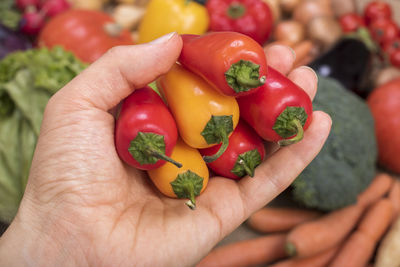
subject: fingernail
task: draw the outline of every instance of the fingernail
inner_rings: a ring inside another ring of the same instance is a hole
[[[168,42],[169,40],[177,34],[176,32],[172,32],[170,33],[160,37],[159,38],[154,40],[148,43],[151,44],[160,44]]]
[[[303,66],[299,67],[302,68],[307,69],[313,73],[317,81],[318,81],[318,75],[316,73],[311,67],[307,66]]]

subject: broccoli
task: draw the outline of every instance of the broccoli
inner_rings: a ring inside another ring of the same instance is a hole
[[[374,177],[376,170],[377,149],[373,118],[368,107],[364,101],[353,93],[343,88],[338,82],[329,78],[319,77],[318,92],[313,104],[314,110],[323,110],[331,116],[333,123],[331,132],[326,143],[320,153],[292,184],[294,199],[307,207],[328,211],[336,209],[355,203],[358,194],[366,188]]]

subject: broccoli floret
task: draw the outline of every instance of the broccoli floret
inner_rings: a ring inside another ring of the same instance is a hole
[[[376,169],[377,149],[373,118],[367,105],[360,97],[345,89],[336,81],[329,78],[319,77],[318,92],[313,104],[314,110],[323,110],[331,116],[333,122],[331,132],[322,150],[306,169],[302,172],[292,185],[295,200],[308,207],[327,211],[337,209],[356,202],[357,195],[367,187],[375,175]]]

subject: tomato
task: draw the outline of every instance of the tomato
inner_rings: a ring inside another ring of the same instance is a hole
[[[397,24],[393,21],[389,19],[381,19],[373,21],[369,26],[369,29],[373,39],[382,46],[384,45],[382,44],[389,42],[393,40],[397,37],[399,32]]]
[[[367,4],[364,10],[364,16],[367,23],[368,24],[378,19],[382,19],[383,18],[387,19],[391,19],[392,15],[392,11],[390,6],[389,4],[382,1],[372,1],[368,4]]]
[[[342,15],[339,19],[340,25],[344,33],[352,32],[356,31],[359,28],[365,26],[365,23],[362,17],[359,15],[355,13],[349,13]]]
[[[390,57],[390,61],[393,66],[400,68],[400,49],[399,49],[395,50],[395,51],[391,53]]]
[[[378,146],[379,162],[382,166],[400,174],[400,93],[400,78],[397,78],[375,89],[369,96],[367,101],[375,121],[375,129]]]
[[[39,35],[38,44],[42,47],[51,47],[59,45],[72,52],[80,59],[85,62],[91,63],[97,59],[112,47],[120,45],[128,45],[133,44],[130,32],[126,30],[118,29],[114,27],[114,20],[106,13],[99,11],[87,10],[71,9],[56,16],[47,23]]]
[[[384,43],[383,45],[383,49],[386,54],[390,57],[390,56],[395,50],[400,49],[400,37],[398,37],[394,39]]]

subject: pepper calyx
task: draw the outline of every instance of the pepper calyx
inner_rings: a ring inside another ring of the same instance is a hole
[[[176,179],[170,183],[175,194],[179,198],[185,198],[190,199],[185,203],[190,209],[194,210],[196,207],[196,201],[195,197],[200,195],[200,193],[203,187],[203,181],[204,179],[197,174],[191,171],[192,170],[187,170],[186,172],[178,174]]]
[[[259,77],[260,73],[259,72],[261,66],[250,61],[244,60],[240,60],[232,65],[225,73],[225,78],[229,86],[237,93],[250,91],[250,90],[261,86],[265,84],[266,78],[265,76]]]
[[[250,176],[250,177],[254,177],[254,171],[257,166],[261,164],[261,156],[258,150],[254,149],[243,153],[239,155],[234,166],[231,171],[235,175],[240,178],[246,175],[246,174]]]
[[[229,144],[229,134],[233,132],[233,124],[232,115],[226,116],[227,115],[217,116],[212,115],[210,119],[201,133],[207,144],[218,144],[222,142],[222,144],[218,152],[211,156],[206,156],[202,158],[208,163],[214,161],[220,157],[226,150]]]
[[[155,164],[159,159],[164,160],[171,163],[175,165],[179,168],[183,165],[168,157],[165,153],[165,145],[164,136],[158,134],[145,132],[138,132],[137,136],[130,143],[128,150],[132,157],[142,165],[149,164]]]
[[[295,143],[303,139],[303,128],[306,122],[308,116],[303,107],[287,107],[278,117],[272,129],[280,136],[286,140],[279,141],[279,145],[287,145]],[[291,137],[294,136],[292,139],[286,139]]]

